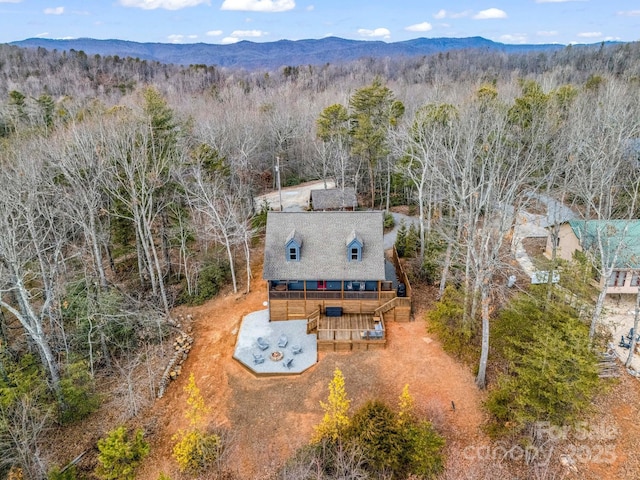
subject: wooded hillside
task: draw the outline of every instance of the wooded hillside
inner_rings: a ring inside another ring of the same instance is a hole
[[[356,187],[362,207],[386,210],[395,205],[411,205],[419,217],[416,277],[436,284],[442,294],[449,283],[464,288],[462,326],[483,336],[477,384],[485,387],[490,317],[502,301],[500,286],[513,271],[502,258],[518,209],[531,202],[531,192],[543,192],[574,206],[587,219],[637,218],[640,150],[640,43],[589,48],[569,47],[553,53],[512,54],[455,52],[411,59],[361,60],[344,65],[290,66],[277,71],[242,71],[195,64],[185,68],[128,58],[92,56],[0,46],[0,449],[0,469],[19,465],[29,478],[44,478],[50,467],[38,441],[45,427],[79,421],[99,405],[94,384],[108,373],[146,385],[144,394],[127,398],[131,417],[155,399],[163,367],[152,362],[155,353],[171,347],[166,341],[173,306],[203,302],[229,280],[235,290],[251,288],[251,251],[265,214],[252,198],[275,187],[274,166],[279,156],[283,186],[330,177],[339,186]],[[428,270],[439,241],[440,254],[436,269]],[[126,375],[144,365],[145,379]]]

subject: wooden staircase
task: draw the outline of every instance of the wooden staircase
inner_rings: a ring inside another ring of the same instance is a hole
[[[320,317],[321,308],[319,306],[319,308],[311,313],[308,318],[307,325],[307,334],[316,333],[318,329],[318,325]]]

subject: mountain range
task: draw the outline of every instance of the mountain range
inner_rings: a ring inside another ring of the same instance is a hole
[[[498,43],[481,37],[455,38],[420,38],[399,42],[367,41],[349,40],[336,37],[327,37],[322,39],[313,39],[292,41],[288,40],[260,43],[246,41],[225,45],[199,43],[189,44],[143,43],[121,40],[103,40],[87,38],[69,39],[57,39],[31,38],[10,43],[25,48],[43,48],[50,50],[68,51],[73,49],[91,55],[130,57],[163,63],[185,65],[202,64],[253,70],[258,69],[277,69],[285,66],[316,65],[353,61],[361,58],[414,57],[455,50],[469,49],[510,53],[538,51],[551,51],[561,49],[566,46],[558,44],[538,44],[518,45]]]

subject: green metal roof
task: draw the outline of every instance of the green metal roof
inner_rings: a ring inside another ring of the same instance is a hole
[[[594,252],[598,252],[599,244],[602,244],[606,259],[617,253],[617,258],[613,267],[620,268],[640,268],[640,220],[634,219],[632,220],[572,220],[568,222],[574,233],[580,241],[583,250]]]

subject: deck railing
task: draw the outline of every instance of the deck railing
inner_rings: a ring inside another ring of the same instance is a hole
[[[269,293],[270,298],[275,299],[290,299],[294,300],[308,299],[317,300],[328,299],[332,300],[343,299],[354,300],[367,299],[376,300],[379,296],[379,292],[375,291],[305,291],[298,291],[294,290],[284,291],[280,291],[271,289]]]
[[[356,329],[334,329],[318,328],[318,340],[327,341],[362,341],[366,340],[371,341],[384,341],[386,337],[386,333],[385,330],[376,330],[372,329],[368,330]]]

